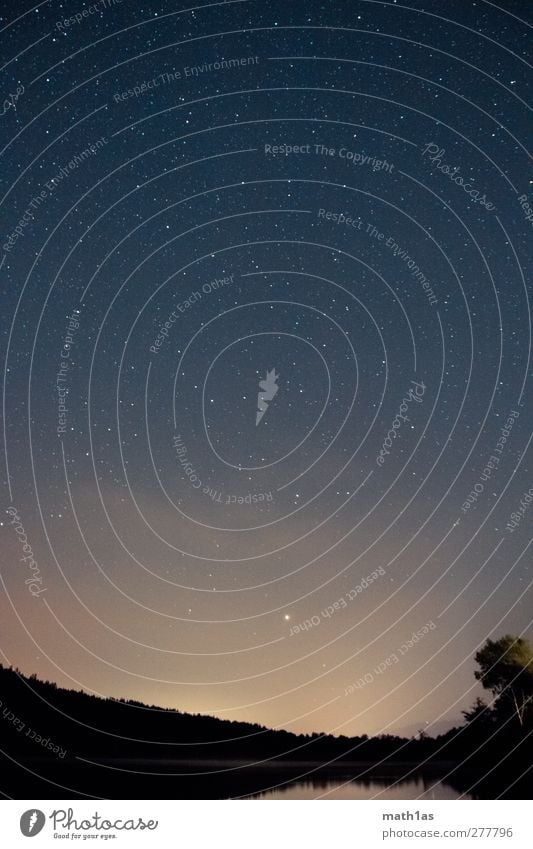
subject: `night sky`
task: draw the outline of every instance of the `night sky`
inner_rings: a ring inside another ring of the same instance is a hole
[[[473,655],[486,638],[509,633],[531,637],[532,395],[530,291],[533,184],[528,152],[528,48],[532,38],[526,3],[450,0],[289,2],[245,0],[201,4],[100,0],[39,3],[4,0],[2,8],[0,265],[3,386],[0,661],[68,687],[303,732],[324,731],[337,734],[441,732],[478,696]]]

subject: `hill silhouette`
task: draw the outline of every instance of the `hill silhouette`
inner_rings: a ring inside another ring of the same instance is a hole
[[[251,794],[277,783],[310,774],[315,778],[334,774],[348,777],[392,774],[400,779],[419,771],[427,775],[448,774],[456,787],[487,771],[487,753],[477,753],[487,729],[481,723],[464,725],[436,738],[423,735],[417,740],[390,735],[349,737],[326,734],[297,734],[252,723],[224,720],[206,715],[186,713],[132,700],[99,697],[79,690],[70,690],[0,665],[0,741],[4,793],[15,798],[54,798],[94,796],[98,798],[213,798]],[[491,752],[509,743],[507,738],[492,743]],[[466,756],[471,762],[464,766]]]

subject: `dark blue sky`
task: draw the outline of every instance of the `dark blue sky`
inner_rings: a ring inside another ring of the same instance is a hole
[[[74,1],[2,5],[0,264],[4,401],[0,632],[4,661],[67,686],[288,728],[348,734],[447,728],[476,697],[473,655],[485,638],[508,632],[531,636],[531,326],[530,299],[533,186],[528,153],[528,24],[525,3],[452,2],[231,2],[200,5]]]

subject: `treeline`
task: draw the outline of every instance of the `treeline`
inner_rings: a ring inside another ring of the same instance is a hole
[[[428,742],[388,735],[372,738],[325,735],[316,733],[311,735],[296,734],[283,730],[272,730],[258,724],[218,719],[207,715],[185,713],[131,700],[103,698],[80,691],[60,688],[53,682],[42,681],[33,675],[28,678],[17,669],[9,669],[0,665],[1,734],[11,752],[25,753],[32,757],[50,756],[103,758],[205,760],[242,760],[274,759],[323,761],[340,757],[355,760],[378,760],[397,757],[401,760],[417,759]],[[43,739],[61,750],[57,752],[42,745]],[[28,729],[36,731],[42,740],[38,743]]]
[[[533,760],[533,653],[528,641],[508,635],[495,642],[488,640],[476,655],[476,677],[491,694],[490,705],[478,698],[470,710],[464,711],[464,724],[434,738],[421,731],[415,739],[390,735],[346,737],[321,734],[303,735],[253,724],[188,713],[133,701],[93,696],[82,691],[59,688],[55,683],[25,676],[17,669],[0,666],[0,744],[7,795],[14,795],[9,781],[21,787],[19,798],[27,798],[31,788],[43,798],[62,796],[56,788],[83,787],[79,795],[131,798],[216,797],[252,792],[258,767],[270,770],[272,781],[298,763],[320,775],[336,766],[352,777],[368,774],[368,770],[354,770],[355,761],[395,775],[439,770],[456,787],[483,797],[528,798]],[[253,762],[247,773],[235,767],[235,762]],[[91,792],[95,781],[102,793]],[[165,775],[181,776],[170,781]],[[191,783],[189,777],[203,775]]]

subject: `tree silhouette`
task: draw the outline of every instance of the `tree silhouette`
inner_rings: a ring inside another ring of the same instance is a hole
[[[506,635],[495,641],[488,639],[474,657],[480,668],[475,673],[476,679],[480,681],[485,689],[491,690],[496,700],[494,707],[496,714],[504,718],[514,714],[521,728],[530,723],[533,715],[533,650],[527,639]]]

